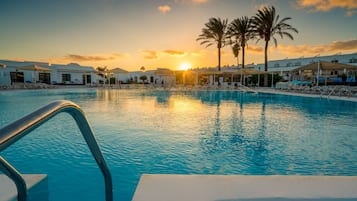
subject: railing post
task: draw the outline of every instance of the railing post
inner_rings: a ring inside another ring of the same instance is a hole
[[[108,167],[93,133],[93,132],[84,114],[78,105],[69,101],[55,101],[47,105],[0,129],[0,151],[4,150],[4,149],[17,141],[59,113],[66,112],[72,116],[76,122],[95,160],[103,175],[105,184],[106,201],[113,201],[112,178]],[[18,171],[8,163],[4,159],[0,157],[0,167],[4,172],[8,176],[14,181],[18,189],[19,201],[25,201],[27,191],[25,182]]]
[[[18,193],[17,198],[18,201],[26,201],[27,197],[27,188],[26,183],[19,172],[12,166],[3,158],[0,155],[0,168],[3,172],[6,175],[15,183],[17,190]]]

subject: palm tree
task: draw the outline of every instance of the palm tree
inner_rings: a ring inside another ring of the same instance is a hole
[[[201,45],[206,44],[206,48],[214,44],[217,44],[218,52],[218,71],[222,70],[221,69],[221,49],[226,43],[226,38],[227,40],[226,34],[226,30],[228,25],[228,19],[213,18],[209,18],[209,22],[206,23],[204,29],[203,27],[202,32],[196,40],[199,41],[199,40],[203,42],[200,43]]]
[[[237,69],[239,66],[239,52],[241,48],[239,42],[236,40],[235,42],[231,41],[230,43],[232,44],[232,50],[235,58],[237,58]],[[242,75],[242,68],[240,71],[240,82],[242,83],[243,78]]]
[[[229,37],[233,37],[242,49],[242,68],[244,68],[245,64],[245,47],[247,44],[248,40],[252,38],[251,25],[251,21],[248,17],[244,16],[245,17],[238,18],[232,21],[229,26],[227,34]]]
[[[286,17],[280,20],[276,12],[275,8],[273,7],[265,7],[259,10],[256,15],[252,17],[252,31],[257,38],[258,36],[258,41],[263,38],[265,42],[265,66],[264,70],[267,71],[268,69],[268,55],[267,53],[270,39],[273,38],[276,47],[277,45],[277,39],[273,36],[277,34],[282,38],[285,36],[293,40],[293,36],[289,33],[290,31],[298,33],[297,29],[286,23],[286,21],[290,20],[290,17]],[[264,81],[264,86],[268,86],[268,76],[269,75],[265,74]]]
[[[243,80],[242,69],[244,69],[245,65],[245,47],[247,44],[248,40],[252,38],[251,25],[251,20],[247,17],[246,16],[239,18],[235,19],[230,23],[227,34],[231,37],[235,38],[236,44],[237,42],[242,49],[242,60],[241,77],[241,81],[240,79],[241,85]]]
[[[238,42],[236,40],[235,42],[231,42],[232,44],[232,51],[234,55],[235,58],[237,58],[237,68],[239,65],[239,56],[240,46]]]
[[[96,68],[97,72],[98,75],[104,78],[105,82],[104,80],[104,85],[107,81],[108,76],[109,72],[109,68],[108,70],[107,66],[102,66],[104,67],[98,67]]]

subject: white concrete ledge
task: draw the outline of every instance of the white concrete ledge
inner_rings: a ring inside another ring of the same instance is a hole
[[[133,198],[133,201],[203,201],[271,201],[276,200],[280,201],[291,200],[305,200],[351,201],[357,199],[357,176],[283,176],[279,175],[273,176],[214,175],[154,175],[144,174],[141,178]]]
[[[39,200],[44,201],[48,200],[48,192],[47,179],[47,175],[43,174],[25,174],[27,175],[22,175],[24,178],[27,185],[28,191],[28,201],[35,200]],[[12,180],[9,179],[6,175],[0,174],[0,201],[16,201],[17,199],[17,190],[15,185]]]

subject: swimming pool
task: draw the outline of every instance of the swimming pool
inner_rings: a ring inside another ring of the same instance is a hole
[[[142,173],[189,174],[230,174],[263,175],[279,174],[284,175],[357,175],[357,103],[324,99],[281,95],[244,93],[235,91],[173,91],[129,90],[65,89],[54,90],[10,91],[0,91],[0,127],[1,127],[54,100],[64,99],[73,101],[81,106],[92,126],[112,174],[113,178],[115,200],[131,200],[137,184]],[[69,115],[64,113],[57,116],[21,140],[0,153],[6,159],[23,173],[46,173],[49,177],[50,200],[104,200],[104,184],[102,176],[87,148],[76,125]]]

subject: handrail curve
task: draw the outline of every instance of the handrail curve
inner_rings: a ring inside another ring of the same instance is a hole
[[[59,113],[64,112],[68,113],[73,117],[77,124],[92,154],[104,177],[105,187],[106,201],[113,201],[112,178],[108,167],[93,133],[93,132],[81,108],[76,104],[70,101],[62,100],[52,102],[45,106],[11,123],[0,129],[0,152],[23,137]],[[11,174],[8,172],[18,172],[4,160],[6,159],[1,158],[1,163],[0,168],[7,176],[13,180],[17,187],[18,192],[18,200],[26,200],[26,196],[27,192],[23,192],[23,187],[18,188],[18,186],[22,186],[18,182],[24,181],[20,174],[21,178],[17,178],[16,174]]]

